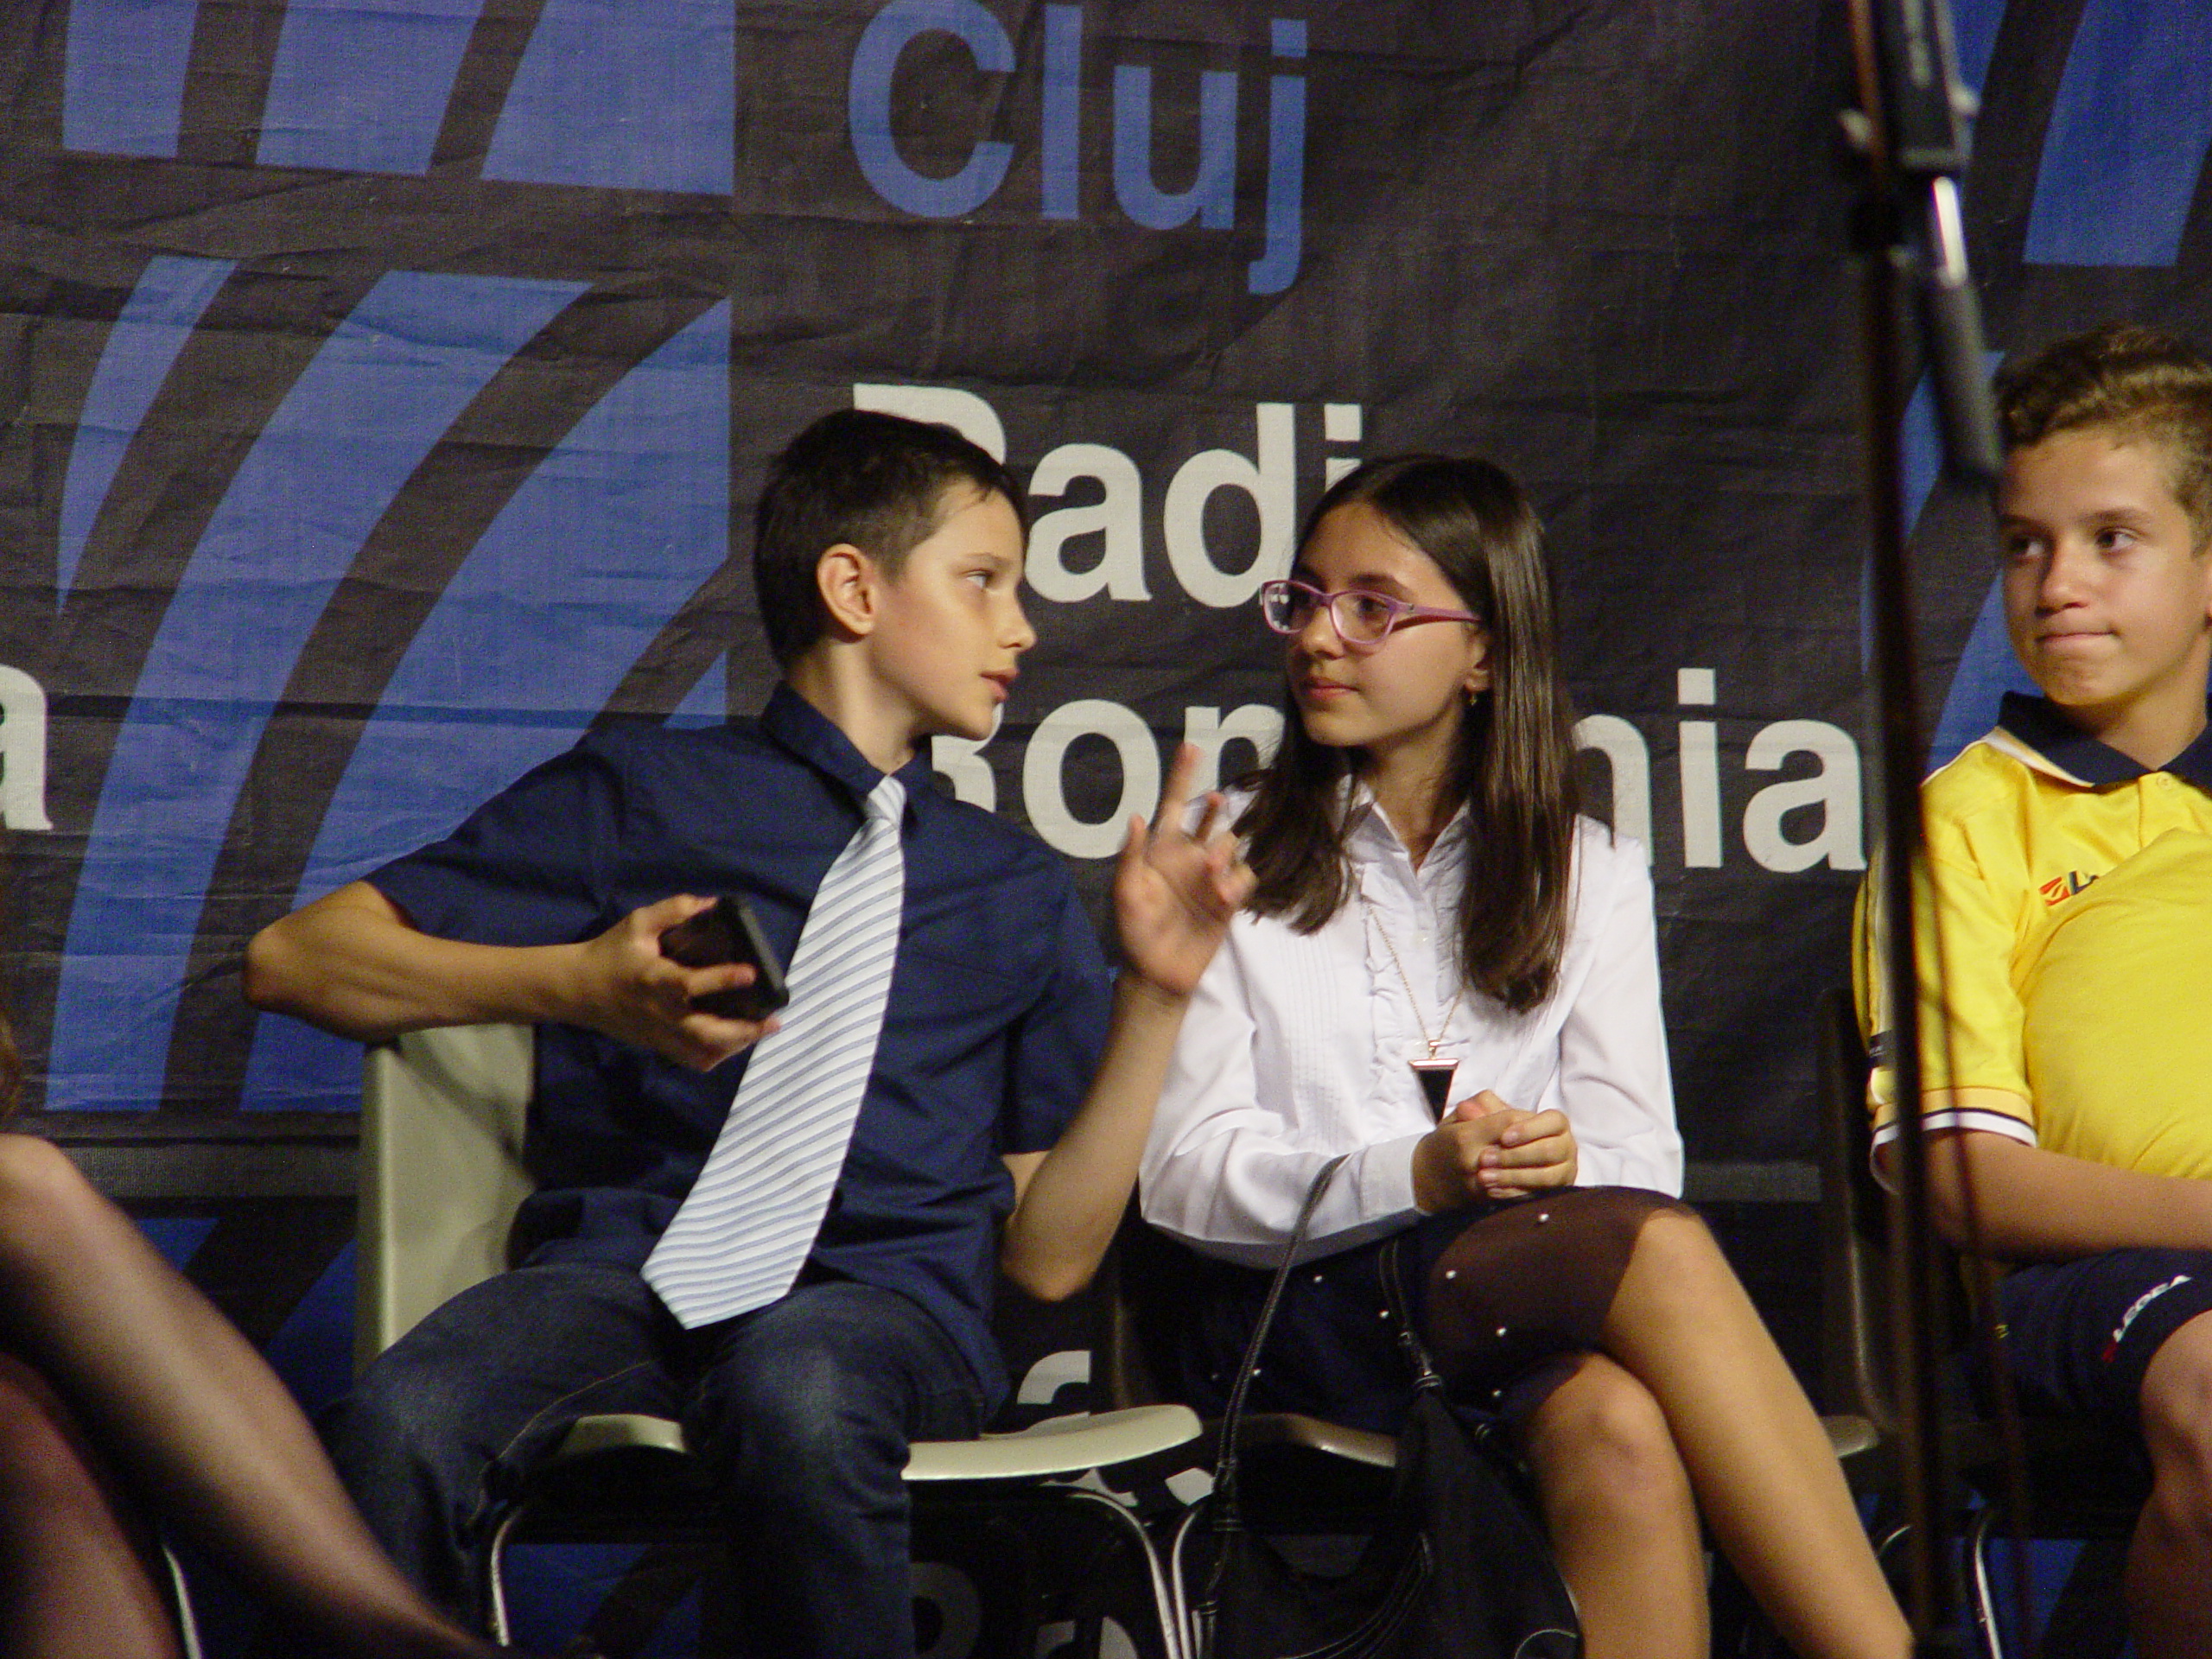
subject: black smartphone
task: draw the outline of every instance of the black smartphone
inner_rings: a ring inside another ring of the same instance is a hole
[[[750,964],[756,970],[753,982],[693,999],[693,1007],[720,1017],[759,1020],[787,1005],[789,995],[782,967],[748,902],[741,896],[724,894],[713,906],[661,933],[660,944],[664,955],[683,966],[697,969],[736,962]]]

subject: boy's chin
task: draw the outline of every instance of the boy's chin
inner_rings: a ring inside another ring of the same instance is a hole
[[[1000,722],[998,711],[995,709],[989,715],[982,717],[961,715],[943,715],[931,721],[919,735],[924,738],[942,736],[978,744],[987,741],[996,734]]]

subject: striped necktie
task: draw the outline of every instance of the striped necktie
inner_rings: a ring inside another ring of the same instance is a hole
[[[905,887],[900,832],[905,787],[887,775],[868,798],[864,821],[827,871],[806,918],[786,976],[791,997],[779,1028],[756,1046],[729,1112],[699,1178],[645,1264],[644,1277],[683,1325],[692,1329],[766,1306],[788,1292],[811,1249],[842,1164],[874,1061],[895,956]]]

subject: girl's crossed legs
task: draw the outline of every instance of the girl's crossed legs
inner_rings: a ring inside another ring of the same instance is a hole
[[[1582,1609],[1591,1659],[1627,1653],[1704,1652],[1705,1586],[1692,1493],[1723,1550],[1794,1648],[1809,1659],[1894,1659],[1910,1651],[1910,1634],[1875,1561],[1826,1433],[1710,1232],[1690,1210],[1658,1196],[1618,1189],[1576,1189],[1517,1202],[1477,1221],[1441,1255],[1428,1280],[1427,1325],[1446,1376],[1494,1375],[1500,1346],[1537,1350],[1551,1341],[1595,1351],[1526,1418],[1523,1438],[1537,1476],[1560,1567]]]

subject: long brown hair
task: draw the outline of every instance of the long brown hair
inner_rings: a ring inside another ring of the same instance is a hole
[[[1540,1005],[1554,989],[1567,937],[1573,829],[1579,802],[1573,771],[1572,715],[1558,671],[1553,602],[1538,520],[1520,486],[1504,470],[1480,459],[1417,454],[1370,460],[1338,482],[1315,505],[1300,531],[1301,548],[1327,513],[1354,503],[1370,506],[1437,564],[1488,633],[1492,688],[1465,709],[1440,806],[1447,813],[1465,804],[1471,817],[1467,872],[1458,914],[1458,957],[1466,982],[1518,1013]],[[1252,906],[1262,914],[1283,916],[1300,933],[1316,931],[1340,910],[1352,890],[1344,836],[1342,782],[1356,767],[1352,753],[1313,741],[1287,691],[1284,738],[1238,823],[1257,882]]]

